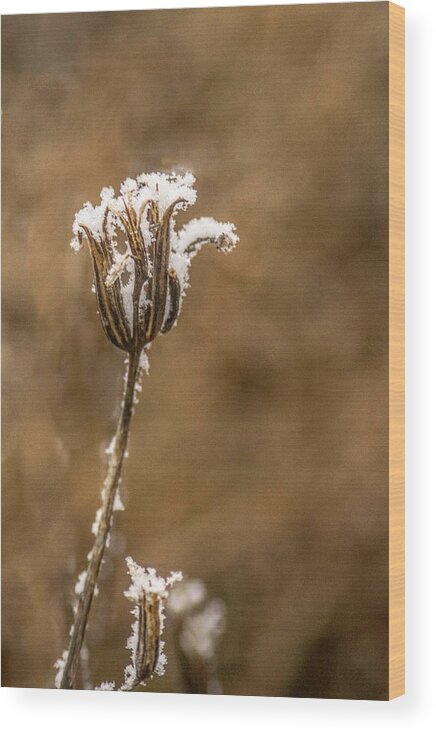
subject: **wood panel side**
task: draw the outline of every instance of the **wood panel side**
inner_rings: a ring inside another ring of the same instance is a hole
[[[404,265],[405,260],[404,217],[405,196],[404,133],[405,93],[405,13],[402,7],[389,3],[389,700],[405,693],[405,499],[404,491],[405,455],[404,395],[405,391],[405,339],[404,316],[405,292]]]

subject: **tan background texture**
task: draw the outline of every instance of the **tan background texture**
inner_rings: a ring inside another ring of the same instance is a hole
[[[226,694],[385,698],[388,678],[388,302],[388,4],[386,3],[20,16],[3,18],[3,685],[53,687],[53,663],[64,648],[71,619],[72,587],[92,542],[90,530],[105,469],[104,449],[113,433],[122,385],[123,355],[106,341],[97,315],[88,253],[75,254],[68,248],[74,212],[88,199],[96,203],[101,188],[143,171],[193,169],[198,181],[198,203],[190,213],[236,222],[241,242],[227,258],[211,248],[194,261],[190,288],[177,328],[151,347],[151,367],[135,417],[123,488],[126,511],[118,515],[88,633],[93,683],[120,677],[129,657],[124,647],[132,619],[123,592],[127,585],[124,558],[128,553],[142,564],[201,578],[228,606],[228,626],[219,651],[219,675]],[[168,624],[168,674],[146,688],[155,691],[185,691]]]

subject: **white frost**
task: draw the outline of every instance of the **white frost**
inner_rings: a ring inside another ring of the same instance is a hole
[[[119,493],[119,489],[117,489],[115,496],[113,508],[114,511],[124,511],[125,509],[124,505],[122,501]]]
[[[192,247],[193,251],[192,256],[197,253],[204,243],[211,243],[226,251],[230,251],[238,242],[239,238],[236,234],[234,225],[229,222],[225,223],[219,222],[210,217],[204,217],[192,220],[182,228],[172,243],[175,251],[181,254],[185,252],[187,248]]]
[[[61,683],[65,665],[67,660],[68,654],[67,650],[64,650],[61,658],[60,658],[54,663],[54,667],[57,669],[57,673],[55,677],[55,688],[60,688]]]
[[[95,690],[106,691],[114,691],[115,689],[115,682],[113,681],[103,681],[99,686],[95,687]]]
[[[106,448],[105,453],[108,455],[112,455],[115,447],[116,441],[116,436],[114,436],[111,441],[108,447]]]
[[[103,223],[106,210],[109,207],[106,223],[107,232],[112,238],[120,227],[120,220],[117,214],[122,214],[125,210],[125,201],[132,205],[137,216],[144,211],[144,206],[149,200],[157,203],[160,216],[164,214],[168,207],[178,201],[175,207],[175,211],[187,208],[195,203],[197,195],[194,185],[196,180],[192,173],[188,172],[183,175],[174,173],[168,174],[158,172],[147,174],[143,173],[135,179],[129,178],[120,185],[120,195],[116,197],[113,187],[104,187],[101,192],[101,203],[94,207],[88,200],[75,216],[73,227],[73,238],[70,245],[76,252],[82,248],[82,235],[84,226],[99,243],[103,238]],[[146,242],[150,235],[145,217],[141,216],[140,226],[144,228]]]
[[[102,509],[101,507],[97,509],[94,521],[92,525],[91,530],[92,534],[97,535],[99,523],[102,515]]]
[[[150,366],[147,351],[147,347],[146,347],[142,350],[141,354],[139,364],[140,369],[145,371],[148,376]]]
[[[194,204],[196,200],[197,194],[194,186],[195,182],[195,178],[192,173],[188,172],[183,175],[173,173],[169,175],[161,173],[141,174],[136,180],[140,184],[141,202],[145,200],[153,200],[157,202],[160,215],[163,215],[169,206],[179,199],[183,199],[184,203],[177,204],[177,208],[185,208]]]
[[[183,579],[182,572],[172,572],[166,579],[158,575],[155,569],[150,567],[146,569],[137,564],[131,557],[127,557],[126,561],[129,573],[132,581],[128,590],[124,592],[125,597],[135,603],[137,603],[145,592],[145,595],[151,593],[159,596],[160,599],[166,599],[168,595],[167,588],[172,587],[174,583]]]
[[[87,573],[86,571],[82,571],[79,575],[77,581],[75,585],[75,593],[76,595],[80,595],[83,591],[85,586],[85,582]]]

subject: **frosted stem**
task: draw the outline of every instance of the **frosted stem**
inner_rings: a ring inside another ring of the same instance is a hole
[[[105,548],[112,521],[114,502],[120,479],[122,467],[126,451],[134,403],[135,387],[139,366],[139,355],[135,353],[129,355],[124,395],[119,419],[113,443],[113,449],[110,457],[107,474],[102,495],[101,513],[98,524],[95,541],[91,552],[83,591],[80,595],[75,613],[70,641],[60,684],[60,688],[69,689],[74,688],[75,675],[82,645],[84,640],[88,619]]]

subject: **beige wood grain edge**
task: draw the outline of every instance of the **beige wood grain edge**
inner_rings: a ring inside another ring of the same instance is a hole
[[[405,350],[404,311],[405,295],[404,266],[405,173],[404,166],[405,63],[404,34],[404,8],[389,2],[389,700],[405,693],[405,501],[404,490],[405,468],[405,444],[404,403],[405,381],[404,372]]]

